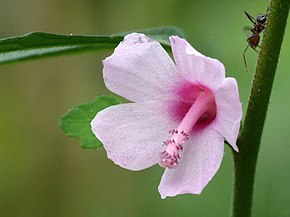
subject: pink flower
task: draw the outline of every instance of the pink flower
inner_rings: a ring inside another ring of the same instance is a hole
[[[176,36],[170,38],[175,64],[159,43],[141,34],[134,33],[126,36],[123,42],[121,42],[112,55],[104,60],[104,78],[107,88],[113,92],[135,103],[128,103],[110,107],[98,113],[92,122],[92,131],[103,143],[109,159],[124,168],[131,170],[143,170],[157,163],[166,169],[163,175],[158,189],[162,198],[188,193],[195,194],[200,194],[204,188],[218,170],[224,153],[224,140],[225,138],[235,151],[239,151],[236,144],[242,113],[237,84],[235,78],[225,78],[225,70],[223,64],[217,60],[204,56],[193,48],[187,41]]]

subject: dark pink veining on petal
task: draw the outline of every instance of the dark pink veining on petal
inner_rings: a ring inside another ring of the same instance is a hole
[[[174,90],[175,94],[177,95],[180,100],[173,103],[168,109],[169,113],[172,117],[174,119],[179,122],[183,119],[185,115],[191,107],[192,105],[200,94],[205,91],[210,93],[213,94],[208,88],[200,84],[194,84],[187,81],[183,81],[181,84],[177,85],[177,86]],[[215,119],[217,110],[216,109],[215,101],[212,101],[212,105],[208,106],[208,107],[207,111],[203,114],[197,122],[192,130],[197,130],[201,129],[205,127],[209,124]]]

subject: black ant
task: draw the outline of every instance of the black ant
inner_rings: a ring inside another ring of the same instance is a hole
[[[249,46],[255,51],[258,52],[256,49],[258,46],[260,49],[259,43],[260,39],[260,35],[259,35],[266,27],[267,20],[269,9],[268,9],[266,14],[261,14],[257,15],[256,19],[249,14],[245,11],[244,13],[253,24],[253,26],[251,29],[252,34],[247,38],[247,39],[248,44],[244,51],[243,56],[246,69],[247,73],[248,72],[248,68],[245,54]]]

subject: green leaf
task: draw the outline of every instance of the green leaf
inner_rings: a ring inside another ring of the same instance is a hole
[[[81,147],[87,149],[94,149],[98,147],[102,146],[102,144],[96,137],[91,130],[91,126],[90,123],[97,113],[102,110],[110,106],[115,105],[121,102],[113,96],[100,96],[94,100],[85,104],[78,105],[70,109],[67,113],[63,115],[59,121],[60,128],[65,132],[68,136],[80,139],[81,141]]]
[[[179,36],[183,38],[187,38],[186,34],[185,33],[181,28],[175,27],[158,27],[160,28],[143,29],[132,31],[124,32],[116,35],[123,36],[133,32],[143,33],[147,35],[147,36],[160,42],[165,48],[169,48],[170,46],[169,37],[175,35],[175,36]]]
[[[0,40],[0,65],[14,62],[40,58],[50,56],[78,53],[81,52],[89,52],[110,49],[114,48],[122,41],[124,36],[130,32],[127,32],[113,35],[62,35],[40,32],[33,32],[22,36],[18,36]],[[168,50],[170,45],[167,37],[173,35],[177,35],[181,37],[185,37],[184,31],[176,27],[161,27],[159,28],[145,29],[133,31],[132,32],[136,32],[143,33],[154,39],[159,41]]]

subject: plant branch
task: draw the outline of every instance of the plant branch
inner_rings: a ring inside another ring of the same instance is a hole
[[[239,153],[233,152],[235,171],[234,182],[233,201],[231,215],[233,217],[250,217],[251,213],[255,174],[257,158],[263,129],[267,111],[276,69],[278,61],[285,28],[289,11],[289,4],[290,0],[273,0],[270,4],[267,25],[265,30],[262,44],[253,81],[250,97],[243,127],[238,140]]]

